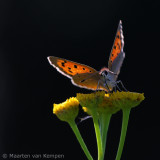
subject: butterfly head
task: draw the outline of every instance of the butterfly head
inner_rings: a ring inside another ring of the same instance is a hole
[[[101,71],[101,76],[103,80],[103,86],[108,89],[108,92],[112,91],[115,86],[118,75],[110,71],[109,72],[107,71],[103,71],[102,73]]]

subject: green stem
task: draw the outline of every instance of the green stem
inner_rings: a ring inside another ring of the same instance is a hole
[[[103,155],[102,142],[100,130],[98,121],[98,117],[99,116],[95,115],[92,114],[94,125],[96,136],[97,141],[98,153],[98,160],[103,160]]]
[[[110,121],[112,114],[101,114],[100,122],[101,130],[102,142],[103,154],[103,158],[104,158],[106,147],[107,134]]]
[[[122,122],[121,135],[119,145],[117,154],[116,159],[116,160],[120,160],[121,158],[122,153],[124,144],[127,131],[127,128],[129,119],[130,111],[132,109],[124,109],[122,110],[123,114],[123,118]]]
[[[92,156],[91,155],[88,150],[88,149],[83,140],[83,138],[82,138],[78,128],[75,122],[74,121],[70,121],[69,124],[71,127],[76,136],[76,137],[80,144],[82,149],[83,149],[84,152],[88,159],[89,160],[93,160]]]

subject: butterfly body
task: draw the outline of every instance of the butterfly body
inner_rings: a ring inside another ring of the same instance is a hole
[[[114,87],[115,87],[117,76],[110,73],[108,73],[105,77],[105,83],[108,87],[111,92]]]
[[[104,67],[99,71],[97,71],[93,68],[88,66],[68,60],[61,58],[50,56],[48,58],[49,63],[61,73],[71,79],[71,82],[75,85],[79,87],[80,87],[93,90],[104,90],[107,92],[111,92],[116,85],[117,78],[120,71],[122,64],[125,57],[125,53],[123,52],[124,42],[122,28],[122,23],[120,20],[117,31],[113,46],[111,51],[109,60],[108,64],[108,68]]]

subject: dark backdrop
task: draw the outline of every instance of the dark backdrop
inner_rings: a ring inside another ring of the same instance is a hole
[[[78,92],[87,93],[87,90],[73,86],[68,78],[58,73],[54,68],[50,66],[47,60],[47,56],[57,56],[91,66],[99,71],[103,66],[107,66],[109,54],[113,43],[119,20],[122,19],[125,42],[124,50],[126,55],[119,77],[123,82],[129,91],[144,92],[146,99],[140,106],[132,110],[122,159],[135,160],[145,160],[158,159],[159,155],[159,146],[160,142],[159,133],[159,76],[159,32],[159,6],[157,1],[141,1],[137,0],[131,1],[126,0],[120,1],[116,0],[108,1],[67,1],[63,0],[55,1],[13,1],[9,0],[5,1],[0,0],[0,5],[0,147],[1,157],[3,153],[44,154],[64,154],[65,159],[86,159],[86,158],[69,126],[65,123],[60,121],[56,116],[52,114],[53,103],[59,103],[64,101]],[[114,160],[119,140],[121,125],[121,111],[112,117],[111,123],[108,135],[107,149],[106,159]],[[93,156],[97,157],[95,136],[92,121],[91,119],[79,124],[80,130]]]

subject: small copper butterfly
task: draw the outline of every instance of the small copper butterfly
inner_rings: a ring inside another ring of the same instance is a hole
[[[50,56],[48,58],[49,63],[54,67],[61,73],[71,79],[72,83],[77,86],[80,87],[93,90],[104,90],[108,92],[112,91],[114,87],[118,87],[117,84],[118,83],[122,81],[117,81],[118,75],[119,75],[122,64],[125,57],[125,54],[123,50],[124,44],[124,40],[122,28],[122,21],[120,20],[117,31],[113,46],[110,55],[108,63],[108,68],[106,67],[102,68],[99,72],[89,66],[78,63],[68,60],[61,58]]]

